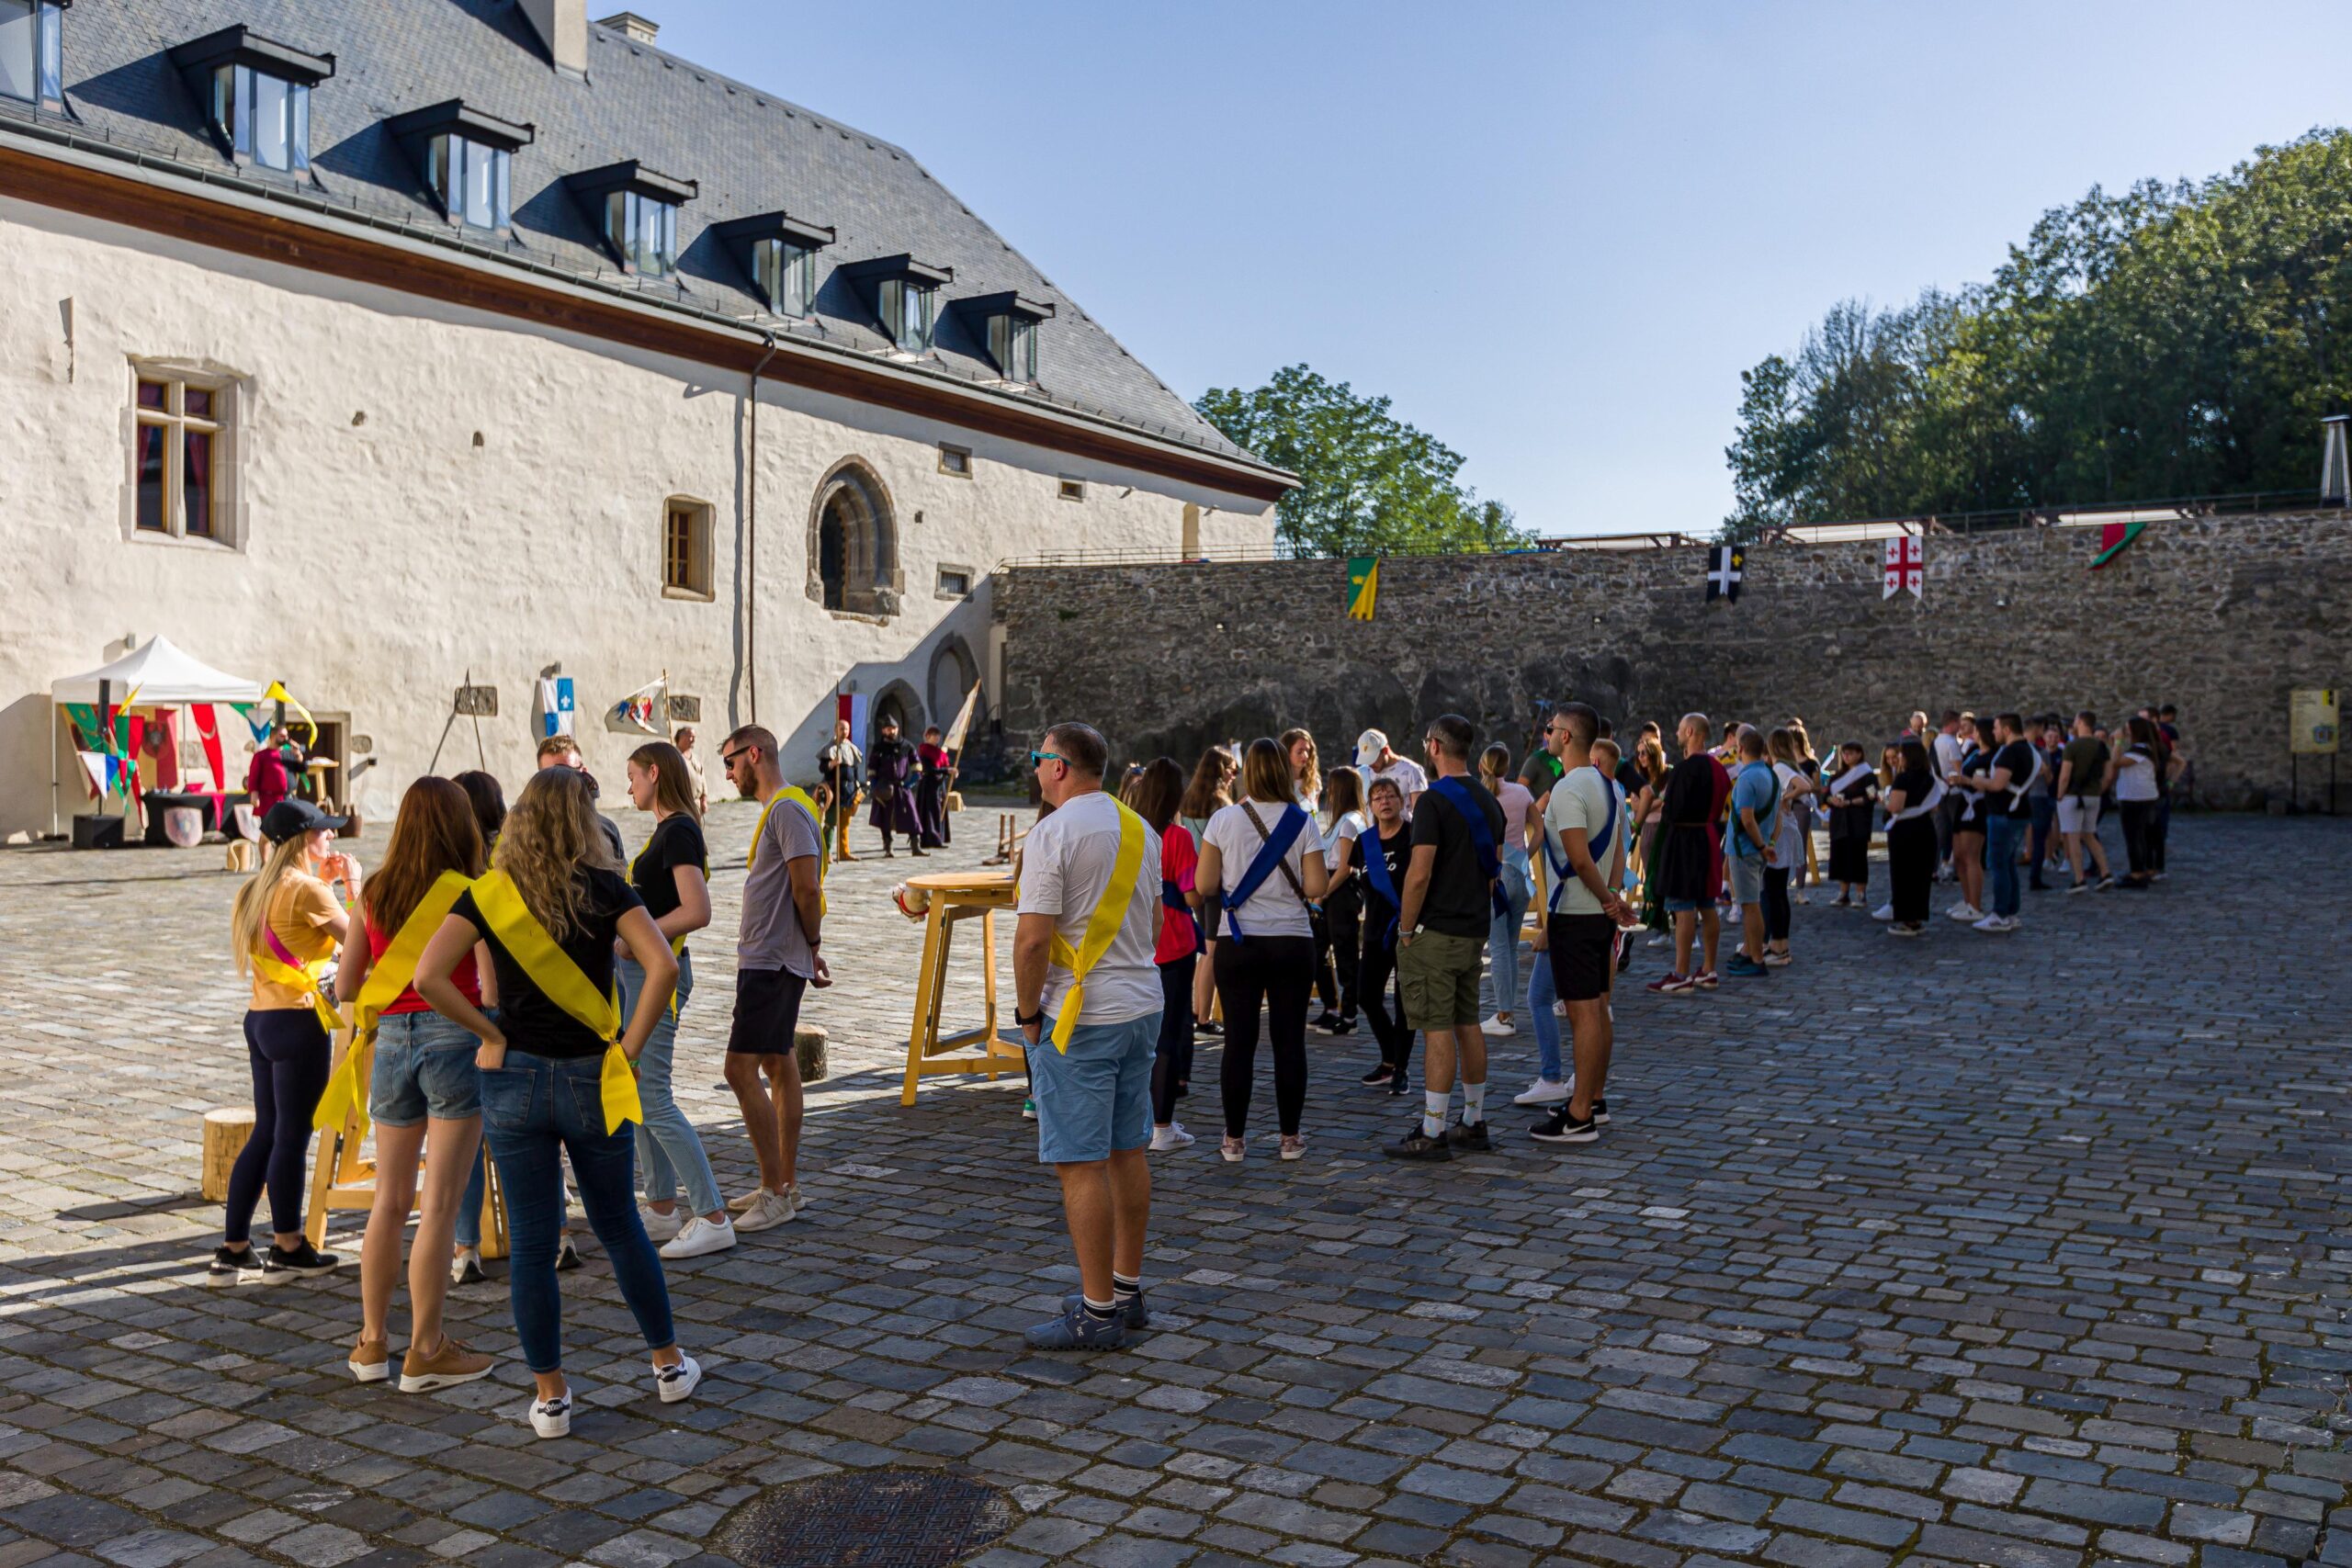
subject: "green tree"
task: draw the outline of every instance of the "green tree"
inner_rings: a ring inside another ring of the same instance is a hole
[[[1348,383],[1333,383],[1303,364],[1283,367],[1258,389],[1210,389],[1194,405],[1203,417],[1243,448],[1298,476],[1304,483],[1277,502],[1277,537],[1285,552],[1302,556],[1494,550],[1524,542],[1510,508],[1457,483],[1463,457],[1391,413],[1390,399],[1360,397]]]

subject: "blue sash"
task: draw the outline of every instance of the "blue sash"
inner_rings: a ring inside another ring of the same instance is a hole
[[[1606,860],[1617,827],[1618,792],[1613,781],[1595,764],[1593,769],[1603,780],[1607,800],[1607,814],[1597,840],[1589,838],[1589,848],[1597,865],[1601,868],[1603,878],[1607,881]],[[1555,856],[1554,835],[1547,824],[1542,834],[1546,861],[1552,871],[1554,885],[1547,901],[1548,912],[1556,914],[1566,884],[1573,876],[1573,867],[1564,855]]]
[[[1198,951],[1200,944],[1199,924],[1183,893],[1175,881],[1163,877],[1160,884],[1162,905],[1183,919],[1193,926],[1194,950]]]
[[[1363,861],[1365,877],[1373,891],[1390,905],[1392,914],[1383,942],[1385,947],[1394,949],[1398,935],[1401,901],[1383,852],[1377,823],[1374,822],[1357,838],[1358,852]],[[1363,849],[1368,843],[1370,847],[1368,854]]]
[[[1459,776],[1441,776],[1429,788],[1445,798],[1464,819],[1469,833],[1481,872],[1487,881],[1493,908],[1496,915],[1508,917],[1510,906],[1499,886],[1500,862],[1492,829],[1465,782]]]
[[[1221,898],[1230,939],[1238,942],[1245,939],[1238,919],[1238,909],[1279,867],[1307,822],[1306,814],[1294,803],[1282,807],[1282,813],[1241,880],[1223,892]]]

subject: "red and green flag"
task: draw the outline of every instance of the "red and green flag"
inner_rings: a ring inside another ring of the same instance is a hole
[[[2091,570],[2099,570],[2110,562],[2134,541],[2148,525],[2143,522],[2103,524],[2101,531],[2100,548],[2091,564]]]

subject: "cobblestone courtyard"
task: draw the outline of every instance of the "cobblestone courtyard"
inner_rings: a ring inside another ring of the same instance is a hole
[[[919,937],[884,896],[908,870],[976,863],[994,815],[968,813],[945,860],[865,862],[836,872],[828,942],[841,982],[811,1009],[832,1035],[832,1077],[811,1092],[800,1221],[668,1272],[683,1339],[710,1373],[693,1404],[659,1406],[602,1257],[565,1280],[570,1371],[585,1403],[568,1441],[532,1439],[502,1279],[451,1293],[452,1328],[503,1359],[493,1379],[429,1396],[353,1384],[342,1365],[356,1324],[356,1216],[335,1216],[341,1274],[270,1290],[201,1285],[220,1209],[197,1198],[198,1114],[248,1098],[219,852],[0,855],[0,1564],[712,1563],[719,1524],[767,1488],[834,1472],[944,1467],[1012,1490],[1012,1529],[973,1562],[997,1565],[1700,1563],[2352,1565],[2344,1204],[2352,831],[2328,822],[2188,817],[2174,828],[2174,877],[2152,896],[2033,896],[2022,934],[1986,938],[1942,919],[1917,944],[1817,901],[1798,910],[1793,968],[1706,997],[1623,997],[1610,1133],[1580,1149],[1533,1145],[1506,1102],[1497,1153],[1428,1168],[1382,1161],[1407,1104],[1358,1088],[1370,1041],[1312,1038],[1307,1159],[1274,1161],[1269,1087],[1247,1164],[1216,1158],[1216,1053],[1204,1051],[1184,1116],[1204,1142],[1155,1157],[1154,1330],[1094,1360],[1030,1355],[1018,1337],[1070,1280],[1057,1194],[1011,1081],[930,1079],[912,1111],[896,1103]],[[730,1191],[748,1184],[749,1156],[718,1077],[746,808],[715,815],[717,931],[695,943],[704,989],[685,1012],[679,1085]],[[1497,1050],[1498,1100],[1532,1076],[1525,1030]]]

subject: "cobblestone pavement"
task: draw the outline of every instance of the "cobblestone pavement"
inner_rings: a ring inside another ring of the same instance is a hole
[[[503,1358],[494,1380],[421,1397],[347,1380],[356,1271],[272,1290],[200,1286],[219,1209],[196,1198],[198,1112],[246,1096],[218,852],[0,854],[0,1568],[30,1562],[639,1564],[704,1561],[719,1521],[769,1485],[840,1471],[944,1466],[1012,1488],[1020,1516],[982,1564],[2350,1564],[2343,1214],[2352,833],[2331,822],[2183,818],[2171,882],[2152,895],[2034,896],[2024,933],[1986,938],[1943,920],[1914,944],[1817,901],[1797,911],[1795,967],[1705,997],[1623,998],[1610,1132],[1581,1149],[1532,1145],[1507,1100],[1532,1070],[1526,1034],[1498,1049],[1498,1151],[1441,1168],[1396,1168],[1376,1156],[1407,1112],[1356,1086],[1369,1042],[1314,1040],[1306,1160],[1281,1165],[1261,1125],[1244,1165],[1216,1158],[1215,1052],[1204,1052],[1189,1115],[1204,1142],[1155,1161],[1154,1330],[1092,1360],[1030,1355],[1017,1336],[1071,1279],[1057,1200],[1012,1081],[930,1080],[911,1111],[895,1101],[918,935],[884,899],[906,860],[843,867],[831,887],[838,986],[811,1009],[832,1032],[834,1076],[812,1093],[801,1221],[669,1272],[683,1337],[711,1374],[692,1404],[658,1405],[602,1258],[565,1279],[571,1368],[585,1404],[569,1441],[532,1440],[502,1282],[453,1292],[453,1327]],[[732,1191],[751,1168],[718,1076],[729,943],[704,938],[705,996],[687,1010],[680,1085]],[[719,930],[731,930],[748,818],[731,803],[714,823]],[[994,818],[972,812],[946,864],[974,863]]]

